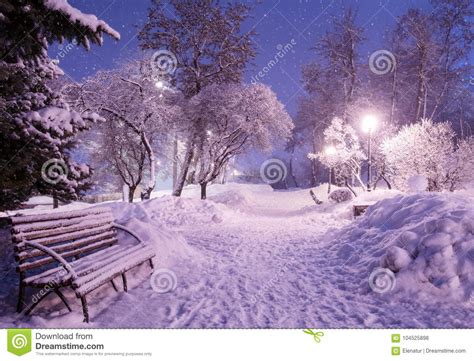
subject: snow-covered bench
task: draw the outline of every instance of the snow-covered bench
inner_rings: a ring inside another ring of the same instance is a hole
[[[106,207],[74,211],[11,217],[12,229],[12,239],[14,243],[15,257],[18,263],[17,270],[20,276],[19,295],[17,311],[22,313],[26,287],[41,289],[33,297],[29,306],[23,312],[28,315],[43,298],[54,292],[71,312],[69,304],[60,289],[64,287],[71,287],[81,300],[85,322],[89,322],[89,314],[86,296],[96,289],[110,282],[116,291],[118,291],[113,279],[121,275],[125,292],[127,292],[127,282],[125,272],[148,261],[153,270],[154,250],[143,243],[135,233],[120,225],[114,223],[114,217]],[[119,245],[116,235],[117,229],[128,233],[139,242],[135,245]]]
[[[370,206],[376,203],[376,201],[367,201],[363,204],[357,203],[352,205],[353,211],[353,218],[356,218],[360,216],[364,215],[368,208]]]

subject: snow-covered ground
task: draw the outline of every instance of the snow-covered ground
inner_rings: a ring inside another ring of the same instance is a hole
[[[211,185],[208,201],[198,200],[198,188],[188,187],[183,198],[163,196],[141,203],[108,203],[118,221],[132,228],[155,247],[157,252],[156,267],[158,271],[150,278],[150,269],[146,264],[133,271],[129,293],[115,293],[111,287],[105,286],[91,295],[91,327],[285,327],[289,328],[386,327],[474,327],[472,312],[474,308],[474,197],[469,191],[452,194],[432,194],[424,193],[407,195],[385,190],[363,195],[351,203],[336,204],[327,202],[325,185],[314,190],[325,203],[318,206],[312,200],[307,190],[273,191],[268,185]],[[17,280],[11,248],[4,232],[0,246],[0,269],[2,281],[0,289],[0,327],[83,327],[80,304],[71,292],[66,295],[72,301],[74,312],[70,313],[52,296],[39,306],[30,318],[17,318],[14,312],[17,294]],[[355,203],[375,203],[364,216],[352,221],[351,206]],[[91,205],[77,204],[66,207],[86,207]],[[382,266],[382,276],[374,277]]]

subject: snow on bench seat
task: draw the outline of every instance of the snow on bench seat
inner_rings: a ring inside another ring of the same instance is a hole
[[[54,291],[66,305],[70,309],[59,288],[69,286],[75,289],[76,295],[82,302],[85,322],[89,321],[87,302],[85,296],[108,282],[112,283],[115,289],[114,278],[121,274],[126,291],[126,281],[125,272],[139,265],[148,261],[153,269],[152,259],[155,255],[154,250],[142,242],[138,235],[125,227],[114,223],[114,218],[109,208],[91,208],[83,210],[68,212],[56,212],[23,216],[19,215],[11,217],[12,229],[12,240],[14,244],[15,258],[18,263],[17,270],[20,274],[20,291],[18,307],[19,313],[22,308],[24,293],[24,287],[42,287],[49,286],[46,295]],[[117,229],[128,233],[140,243],[136,245],[119,245],[117,237]],[[29,313],[36,305],[37,301],[28,308]]]

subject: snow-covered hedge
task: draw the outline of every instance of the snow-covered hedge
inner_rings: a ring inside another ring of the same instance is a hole
[[[474,165],[474,139],[470,138],[456,141],[454,130],[449,122],[435,123],[427,118],[419,122],[403,128],[395,136],[384,141],[381,150],[385,157],[394,185],[400,190],[409,190],[409,179],[413,176],[419,175],[424,177],[428,180],[427,191],[456,190],[473,178],[472,169]]]

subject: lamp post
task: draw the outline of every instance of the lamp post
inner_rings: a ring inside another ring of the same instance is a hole
[[[327,146],[325,149],[325,154],[329,157],[335,154],[336,152],[336,150],[334,146]],[[328,180],[328,194],[329,194],[331,190],[332,176],[332,168],[330,165],[329,169]]]
[[[372,138],[372,134],[375,129],[377,125],[377,119],[372,115],[368,115],[363,118],[362,125],[362,130],[366,133],[368,134],[368,160],[367,183],[367,190],[369,193],[372,189],[371,188],[371,181],[372,161],[371,146]]]

